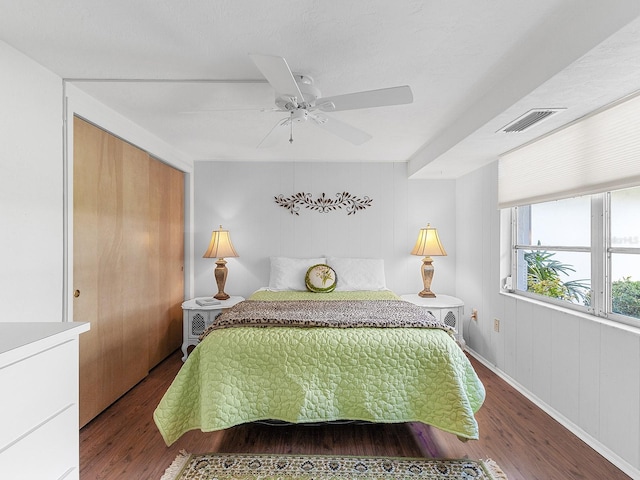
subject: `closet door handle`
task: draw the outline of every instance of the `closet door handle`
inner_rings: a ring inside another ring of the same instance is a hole
[[[77,290],[74,290],[73,295],[76,299],[77,298],[80,296],[80,290],[76,289]]]

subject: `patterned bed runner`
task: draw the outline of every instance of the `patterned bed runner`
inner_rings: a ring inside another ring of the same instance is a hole
[[[262,327],[282,326],[287,327],[320,327],[343,328],[365,327],[384,328],[437,328],[453,333],[452,328],[437,319],[423,308],[402,300],[386,300],[322,301],[265,301],[247,300],[236,305],[219,316],[211,326],[202,334],[202,339],[211,331],[216,329],[241,326]]]

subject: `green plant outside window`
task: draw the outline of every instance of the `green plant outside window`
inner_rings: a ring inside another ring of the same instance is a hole
[[[640,186],[600,194],[516,207],[513,211],[515,226],[512,246],[514,258],[512,274],[516,292],[534,296],[539,299],[550,298],[550,302],[633,325],[639,325],[640,315],[640,224],[637,213],[640,209]]]

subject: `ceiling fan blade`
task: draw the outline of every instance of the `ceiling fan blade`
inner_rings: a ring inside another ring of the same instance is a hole
[[[284,111],[276,108],[249,107],[231,107],[229,108],[203,109],[203,110],[180,111],[179,114],[193,115],[204,114],[208,114],[218,112],[250,111],[263,112]]]
[[[287,96],[294,97],[298,103],[303,101],[303,96],[285,59],[281,57],[277,56],[257,54],[248,54],[263,75],[276,91],[278,94]]]
[[[309,116],[313,121],[312,123],[325,130],[355,145],[360,145],[366,142],[373,137],[369,134],[350,125],[322,114],[309,114]]]
[[[413,96],[410,86],[401,86],[341,95],[331,97],[317,98],[316,103],[321,111],[334,111],[349,110],[396,105],[413,103]]]
[[[280,120],[276,124],[258,144],[255,148],[267,148],[275,145],[280,139],[278,135],[273,133],[282,131],[286,128],[291,124],[291,117],[286,117]]]

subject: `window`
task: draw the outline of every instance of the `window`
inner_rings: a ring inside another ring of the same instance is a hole
[[[640,213],[640,186],[606,193],[513,207],[514,222],[512,240],[512,275],[516,292],[552,303],[633,324],[640,322]]]
[[[607,249],[608,277],[610,278],[609,311],[613,313],[640,319],[640,187],[614,191],[609,194],[609,215],[610,227],[609,244]]]
[[[624,98],[501,156],[498,165],[498,206],[502,209],[511,208],[511,276],[508,288],[517,293],[640,327],[640,208],[640,137],[637,126],[640,122],[640,91],[634,95]]]

